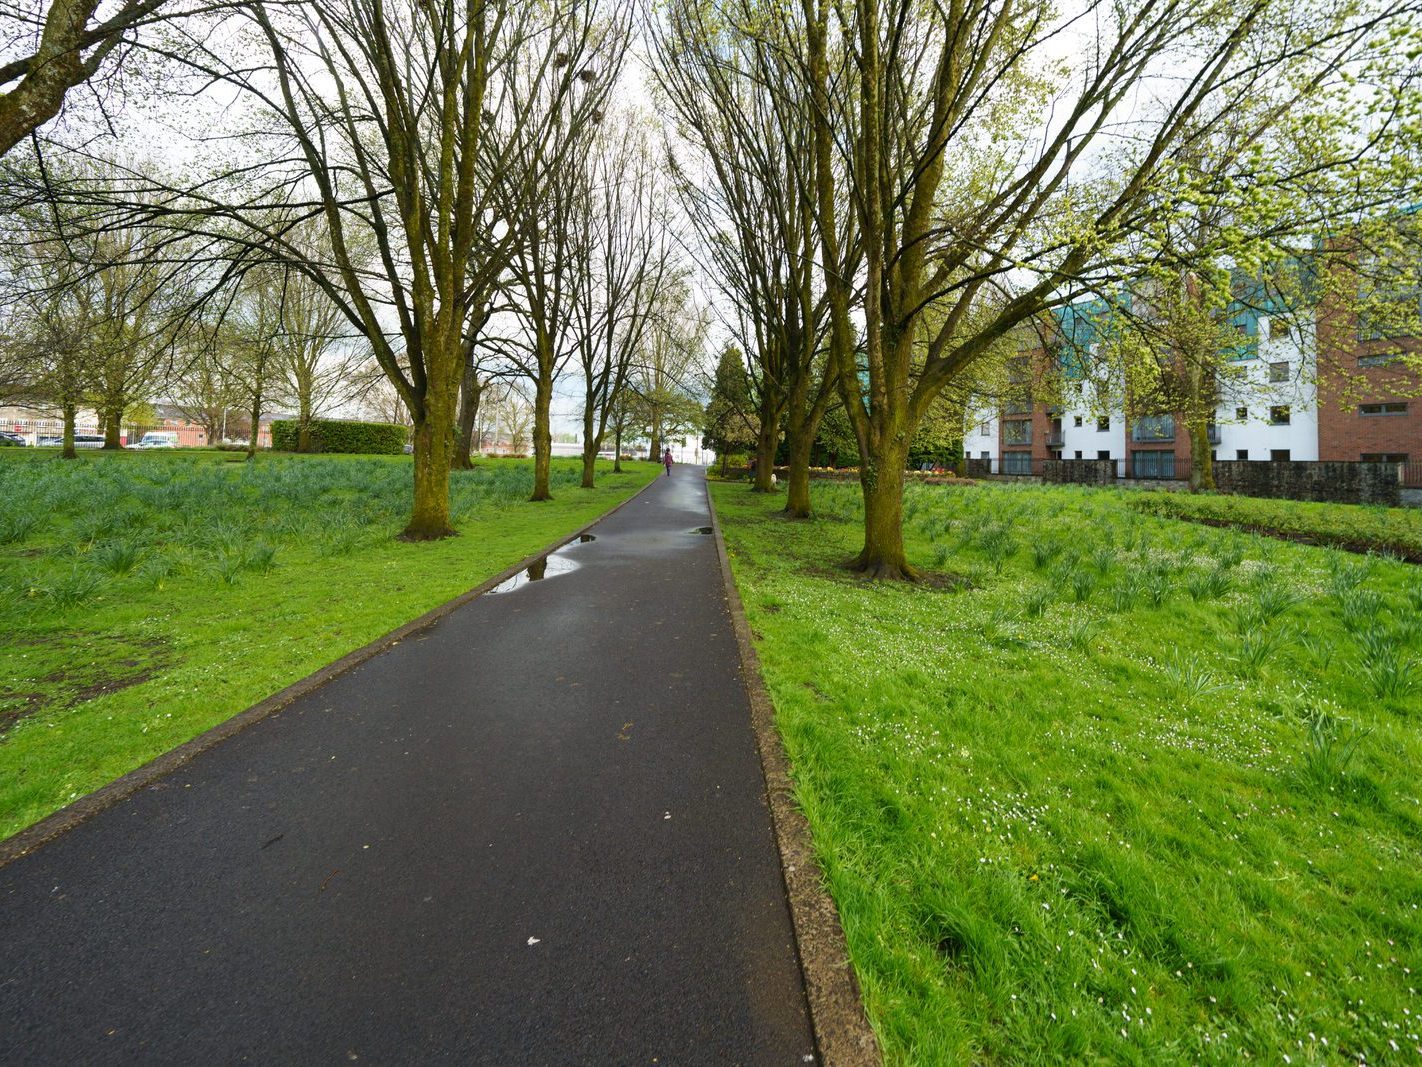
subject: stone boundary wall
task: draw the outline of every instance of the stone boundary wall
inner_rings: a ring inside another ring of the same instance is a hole
[[[1116,463],[1111,460],[1084,460],[1048,460],[1043,464],[1041,479],[1043,483],[1056,484],[1064,483],[1106,485],[1114,484],[1116,480]]]
[[[1360,504],[1401,505],[1401,489],[1398,464],[1351,461],[1236,461],[1215,461],[1214,471],[1217,490],[1222,492],[1259,497]]]

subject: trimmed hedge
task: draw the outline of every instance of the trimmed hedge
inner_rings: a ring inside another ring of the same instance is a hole
[[[383,454],[402,454],[409,437],[409,428],[395,424],[315,419],[310,422],[310,451],[320,453]],[[296,452],[298,441],[298,423],[293,420],[274,420],[271,425],[273,450]]]

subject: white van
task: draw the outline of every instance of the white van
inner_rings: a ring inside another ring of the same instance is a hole
[[[178,433],[174,431],[149,431],[132,447],[141,449],[160,448],[176,448],[178,444]]]

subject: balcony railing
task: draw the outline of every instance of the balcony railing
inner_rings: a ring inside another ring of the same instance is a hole
[[[1049,447],[1061,447],[1064,442],[1064,433],[1060,430],[1048,432],[1046,436],[1046,445]]]
[[[1175,426],[1173,416],[1154,416],[1137,419],[1132,425],[1131,441],[1145,443],[1160,443],[1173,442],[1175,438]]]

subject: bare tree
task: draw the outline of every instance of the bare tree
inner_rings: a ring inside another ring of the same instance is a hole
[[[176,54],[199,81],[234,85],[249,112],[239,165],[185,188],[132,174],[127,192],[107,195],[113,215],[135,214],[207,243],[208,253],[227,262],[225,282],[260,263],[279,263],[308,277],[365,339],[414,423],[414,500],[404,538],[425,539],[450,535],[448,487],[468,324],[491,280],[504,270],[515,227],[498,225],[497,207],[518,164],[525,192],[534,197],[558,164],[556,126],[589,99],[583,74],[604,44],[615,54],[626,17],[605,13],[596,0],[548,7],[496,0],[447,9],[407,0],[337,0],[333,4],[302,0],[288,5],[242,5],[248,37],[210,36],[194,21]],[[299,239],[303,222],[316,217],[326,229],[317,249]],[[254,37],[256,49],[236,47]]]
[[[604,123],[589,155],[589,175],[584,194],[576,201],[574,216],[576,346],[583,377],[583,425],[582,488],[594,487],[596,459],[606,435],[614,403],[627,387],[629,375],[666,289],[680,280],[680,271],[674,261],[672,221],[664,207],[667,198],[648,129],[636,111],[620,110]]]
[[[528,92],[540,114],[547,115],[539,141],[515,131],[507,138],[513,165],[502,171],[500,213],[517,236],[508,268],[515,297],[511,310],[520,330],[504,350],[533,387],[534,502],[550,499],[551,405],[555,382],[578,349],[576,307],[581,293],[576,281],[577,269],[587,258],[577,223],[591,194],[589,157],[618,68],[612,55],[597,65],[585,56],[560,55],[555,61],[578,67],[579,93]],[[543,181],[531,183],[528,176],[540,173],[539,160],[553,155],[562,162]]]

